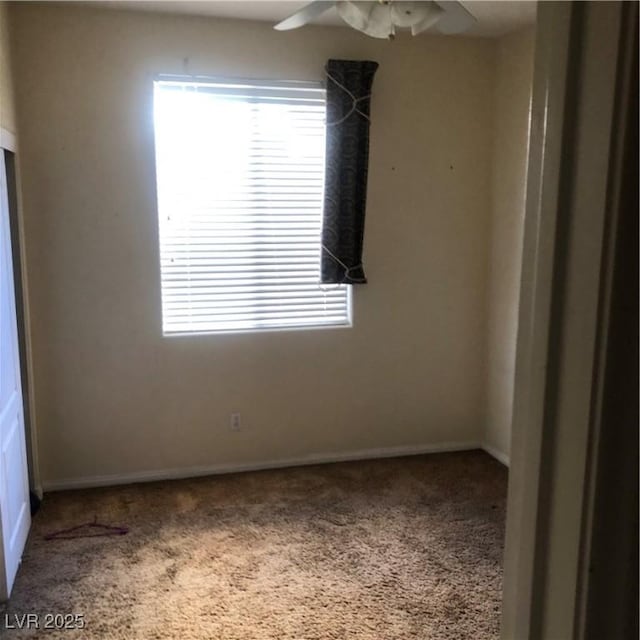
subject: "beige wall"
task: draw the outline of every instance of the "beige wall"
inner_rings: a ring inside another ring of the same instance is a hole
[[[89,477],[223,464],[251,464],[323,453],[480,441],[484,410],[485,306],[489,238],[494,44],[490,40],[430,37],[377,41],[347,29],[312,28],[281,34],[262,24],[94,9],[13,3],[11,7],[18,103],[22,125],[22,164],[41,468],[44,486]],[[152,77],[159,72],[319,80],[328,57],[373,58],[381,64],[374,84],[365,261],[370,284],[354,290],[354,329],[170,338],[161,336],[160,298],[152,123]],[[228,431],[229,413],[239,410],[248,428],[238,434]]]
[[[16,124],[11,66],[11,59],[9,47],[9,42],[8,7],[6,2],[0,2],[0,128],[9,132],[15,134],[16,130]]]
[[[511,424],[515,366],[515,358],[522,251],[531,92],[533,76],[534,29],[530,28],[501,38],[497,43],[493,124],[494,128],[493,181],[488,287],[487,415],[483,443],[503,460],[508,460],[510,451]]]

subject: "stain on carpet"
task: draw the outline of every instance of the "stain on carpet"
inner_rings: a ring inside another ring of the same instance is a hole
[[[34,522],[12,597],[0,610],[2,638],[42,638],[132,640],[352,640],[481,640],[498,638],[501,605],[502,561],[507,474],[501,465],[482,452],[464,452],[318,466],[47,494]],[[100,522],[128,526],[131,532],[124,536],[45,541],[44,534],[95,518]],[[83,614],[85,626],[82,630],[9,629],[26,613],[37,614],[41,626],[46,614]]]

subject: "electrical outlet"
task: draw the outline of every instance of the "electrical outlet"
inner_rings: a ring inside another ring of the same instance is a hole
[[[238,412],[230,414],[230,430],[235,431],[240,431],[242,427],[241,422],[241,414]]]

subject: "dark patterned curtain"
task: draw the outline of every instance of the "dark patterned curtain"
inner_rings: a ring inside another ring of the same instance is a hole
[[[331,60],[327,64],[327,114],[325,188],[322,238],[321,283],[361,284],[366,282],[362,261],[368,166],[370,97],[371,87],[378,63],[370,61]]]

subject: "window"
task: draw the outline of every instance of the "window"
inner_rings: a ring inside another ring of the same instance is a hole
[[[322,221],[325,139],[325,91],[320,85],[304,83],[268,83],[237,81],[188,82],[168,79],[155,81],[154,100],[163,328],[163,334],[229,332],[338,326],[350,326],[350,286],[320,284],[320,237]]]

